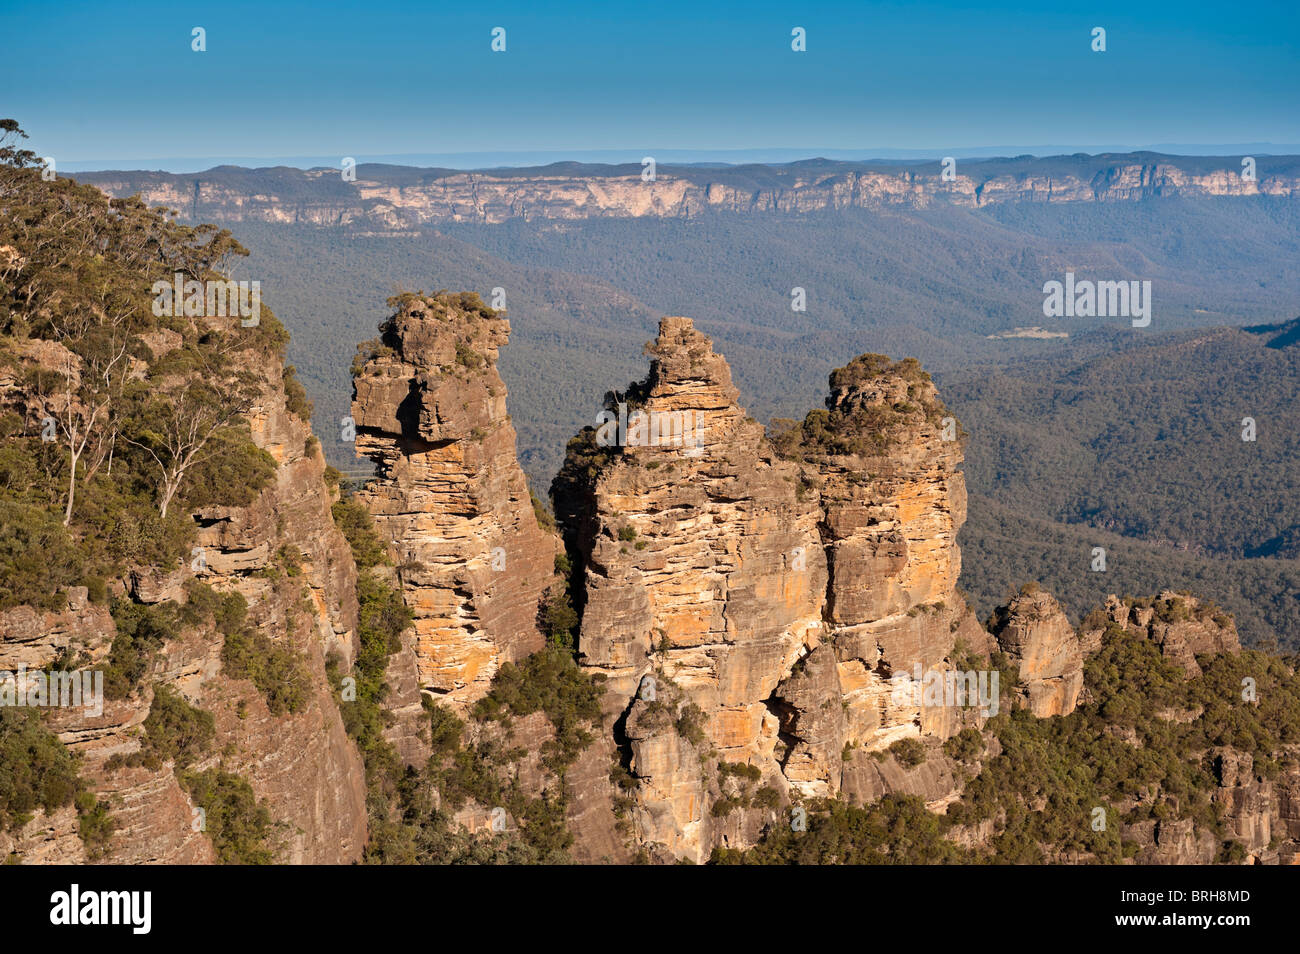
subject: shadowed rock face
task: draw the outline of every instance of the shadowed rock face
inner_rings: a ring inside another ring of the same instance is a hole
[[[897,700],[891,675],[949,668],[957,639],[976,655],[987,650],[987,637],[954,591],[961,564],[955,539],[966,514],[960,443],[944,439],[934,387],[913,363],[892,366],[873,355],[835,374],[826,411],[813,414],[800,439],[780,439],[781,454],[741,407],[725,361],[686,317],[663,318],[647,379],[608,397],[606,418],[576,437],[552,489],[558,518],[584,571],[579,648],[583,665],[608,677],[606,707],[611,730],[622,734],[637,787],[637,836],[642,845],[701,861],[716,844],[745,844],[767,815],[761,808],[739,809],[709,818],[722,785],[699,765],[698,743],[714,750],[719,761],[752,765],[762,786],[812,796],[881,789],[866,760],[842,761],[845,744],[872,749],[922,733],[946,738],[973,717],[969,711]],[[697,706],[703,737],[692,744],[680,727]],[[691,434],[694,442],[646,440],[646,434]],[[660,688],[656,702],[638,692],[648,678]]]
[[[506,389],[496,369],[497,350],[508,340],[509,323],[472,297],[407,297],[384,327],[382,339],[356,375],[353,407],[358,451],[377,462],[380,477],[358,495],[373,514],[379,532],[397,566],[403,597],[414,613],[414,650],[420,685],[460,711],[485,692],[501,663],[520,659],[545,644],[537,623],[539,604],[554,581],[555,539],[539,528],[525,478],[515,456],[515,433],[506,411]]]

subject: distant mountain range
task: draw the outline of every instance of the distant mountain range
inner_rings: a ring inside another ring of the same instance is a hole
[[[919,208],[939,204],[974,207],[1011,202],[1114,202],[1160,197],[1255,196],[1291,197],[1300,194],[1300,156],[1196,157],[1143,152],[1099,155],[1026,156],[927,162],[807,160],[780,165],[753,164],[721,167],[563,162],[542,166],[471,171],[362,163],[353,170],[221,167],[190,174],[155,172],[86,172],[77,176],[116,197],[140,193],[148,203],[167,205],[189,218],[325,225],[367,225],[392,231],[439,223],[659,217],[688,219],[711,211],[801,213],[831,209],[896,207]]]
[[[1184,156],[1292,155],[1300,152],[1300,144],[1257,143],[1175,144],[1010,145],[933,148],[803,148],[764,148],[719,150],[642,148],[636,149],[541,150],[440,153],[360,154],[355,157],[361,162],[472,170],[545,165],[560,161],[619,164],[650,155],[665,163],[714,167],[758,163],[791,163],[814,157],[854,162],[884,160],[933,162],[949,155],[959,158],[981,158],[1028,155],[1039,156],[1147,152]],[[147,169],[187,174],[228,164],[250,168],[284,166],[300,168],[336,167],[343,157],[330,155],[265,156],[241,156],[105,158],[60,162],[60,170],[78,172],[117,169]]]

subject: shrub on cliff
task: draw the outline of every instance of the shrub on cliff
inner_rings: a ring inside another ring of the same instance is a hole
[[[272,862],[272,851],[267,843],[273,827],[271,815],[266,806],[257,799],[250,784],[241,777],[217,767],[201,772],[185,772],[180,777],[194,804],[203,810],[205,829],[222,864],[268,864]]]
[[[0,706],[0,828],[13,829],[25,824],[38,808],[50,813],[70,803],[80,787],[75,758],[42,723],[38,711],[34,709]]]
[[[592,739],[586,727],[600,723],[600,689],[591,676],[579,669],[567,650],[552,647],[535,653],[518,663],[506,663],[499,669],[488,694],[476,703],[473,711],[474,717],[485,720],[501,720],[543,711],[555,728],[556,738],[546,746],[549,764],[558,775]]]
[[[0,830],[16,830],[31,820],[37,810],[43,810],[48,815],[72,803],[78,814],[79,832],[90,858],[95,859],[104,854],[115,827],[107,802],[97,798],[79,774],[79,759],[43,724],[37,709],[0,706]]]
[[[710,862],[716,864],[740,864],[807,865],[840,864],[851,865],[968,863],[974,859],[968,852],[945,838],[951,823],[944,816],[929,812],[919,797],[891,794],[864,808],[837,801],[823,801],[806,807],[807,831],[794,831],[788,822],[774,826],[756,847],[746,851],[716,848]]]
[[[159,682],[154,688],[154,698],[144,725],[146,737],[145,752],[155,762],[172,760],[179,771],[207,753],[215,737],[215,721],[211,713],[193,706],[170,686]]]
[[[302,709],[310,698],[311,678],[298,654],[285,639],[274,639],[259,629],[247,625],[225,635],[221,656],[225,674],[231,679],[248,679],[260,690],[271,713],[278,715],[296,713]]]
[[[333,504],[331,510],[334,521],[348,541],[358,569],[363,570],[388,563],[387,556],[375,530],[373,520],[365,507],[349,496]]]
[[[103,667],[105,696],[110,699],[124,699],[137,688],[141,679],[166,641],[179,631],[181,623],[180,611],[176,604],[170,601],[154,605],[139,604],[123,598],[115,599],[111,609],[117,631],[111,646],[107,665]]]

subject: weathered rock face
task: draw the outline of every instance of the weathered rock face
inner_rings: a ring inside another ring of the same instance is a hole
[[[896,673],[920,680],[930,670],[951,670],[956,642],[976,657],[988,649],[987,636],[955,593],[960,564],[955,538],[966,515],[959,442],[946,440],[932,383],[911,363],[890,368],[875,359],[837,372],[827,410],[811,416],[800,437],[772,443],[739,406],[727,365],[687,318],[663,318],[647,380],[608,398],[606,415],[571,442],[566,463],[552,488],[558,517],[583,573],[580,652],[583,665],[606,676],[608,721],[631,753],[625,764],[638,781],[634,794],[637,839],[645,847],[701,861],[714,846],[749,844],[766,813],[752,806],[712,814],[711,803],[731,798],[715,762],[745,762],[777,795],[834,796],[845,787],[877,795],[888,789],[864,758],[844,762],[845,747],[882,748],[909,735],[946,737],[977,716],[967,709],[897,691]],[[697,708],[703,737],[691,741],[682,732]]]
[[[249,170],[215,170],[202,174],[100,172],[77,176],[116,198],[140,193],[147,203],[179,209],[196,218],[307,223],[325,226],[368,224],[402,230],[433,222],[502,222],[514,219],[574,220],[601,217],[690,217],[711,211],[803,213],[827,209],[931,206],[939,203],[973,207],[1009,202],[1075,202],[1136,201],[1165,196],[1292,196],[1300,192],[1300,183],[1289,170],[1268,171],[1262,158],[1258,181],[1243,180],[1233,162],[1219,169],[1189,168],[1205,164],[1184,158],[1133,155],[1092,157],[1071,174],[1041,172],[1039,160],[1027,159],[1016,169],[984,172],[979,161],[962,162],[954,181],[944,181],[937,163],[927,170],[890,168],[864,169],[852,163],[828,163],[820,169],[771,167],[773,186],[731,182],[718,173],[660,167],[653,182],[642,181],[641,171],[610,168],[606,174],[566,175],[539,169],[529,175],[502,176],[489,172],[441,173],[433,169],[416,180],[394,181],[380,168],[360,169],[355,184],[317,170],[278,170],[280,181],[270,181]]]
[[[665,318],[661,324],[650,375],[621,401],[612,398],[609,421],[579,437],[554,488],[557,509],[585,571],[585,600],[579,647],[584,666],[608,676],[610,721],[627,709],[642,678],[648,675],[674,685],[704,712],[704,732],[723,761],[771,763],[780,723],[768,700],[799,657],[820,642],[826,570],[818,536],[816,503],[800,497],[797,467],[776,457],[758,425],[739,407],[726,362],[686,318]],[[649,765],[683,762],[688,778],[657,770],[644,792],[656,804],[667,798],[681,812],[706,812],[709,806],[678,791],[700,793],[698,758],[673,756],[675,742],[660,732],[633,741],[645,751],[633,758],[633,772],[651,780]],[[702,823],[648,831],[645,838],[699,859],[708,854]],[[627,722],[630,739],[639,723],[635,707]]]
[[[545,642],[537,624],[539,605],[554,580],[556,540],[539,527],[524,476],[515,456],[515,433],[506,411],[506,389],[496,369],[497,353],[510,333],[507,321],[472,298],[443,297],[408,296],[383,330],[382,339],[355,376],[354,414],[358,450],[378,463],[379,478],[358,495],[373,515],[381,537],[397,564],[403,597],[414,613],[414,646],[419,685],[459,711],[484,693],[501,663],[516,660],[540,648]]]
[[[1019,670],[1020,686],[1016,691],[1018,702],[1038,717],[1068,714],[1075,709],[1083,683],[1083,657],[1078,638],[1063,610],[1051,595],[1041,591],[1020,594],[997,616],[993,632],[998,646]]]
[[[826,606],[845,704],[845,741],[868,750],[884,748],[902,738],[924,734],[946,737],[959,729],[971,714],[952,704],[929,705],[924,694],[894,692],[904,673],[914,683],[951,670],[956,645],[976,656],[986,653],[989,639],[955,590],[962,563],[955,537],[966,519],[966,489],[961,470],[962,446],[955,419],[948,416],[930,379],[913,360],[891,364],[880,355],[863,355],[833,374],[825,411],[812,412],[800,427],[777,440],[802,462],[804,481],[817,492],[823,517],[820,527],[830,569]],[[866,764],[860,761],[848,770],[857,773]]]
[[[221,660],[222,636],[208,624],[182,627],[168,638],[136,691],[123,700],[106,699],[99,715],[78,707],[45,710],[45,722],[71,750],[83,756],[82,774],[109,805],[117,828],[102,860],[111,863],[210,863],[218,859],[207,834],[194,830],[193,806],[169,762],[158,769],[109,763],[111,756],[129,756],[141,749],[140,727],[149,715],[157,685],[167,686],[214,716],[216,733],[210,754],[189,767],[197,772],[218,766],[245,779],[281,825],[270,846],[276,861],[291,863],[347,863],[358,859],[366,841],[364,773],[356,748],[347,736],[325,672],[326,655],[335,651],[346,665],[353,656],[357,612],[355,569],[348,544],[330,517],[332,498],[323,478],[325,463],[305,421],[289,411],[278,356],[254,358],[259,391],[246,419],[255,442],[277,462],[272,482],[247,506],[206,508],[196,513],[200,560],[172,567],[135,567],[108,588],[142,603],[185,602],[188,583],[199,581],[222,593],[239,592],[248,601],[248,621],[273,640],[292,647],[305,674],[303,703],[294,714],[273,714],[253,683],[224,674]],[[0,615],[0,670],[43,666],[64,655],[84,660],[90,668],[105,662],[118,631],[106,604],[88,601],[85,587],[72,587],[66,609],[38,612],[22,605]],[[0,852],[16,851],[27,863],[86,861],[73,810],[38,816],[20,832],[0,834]],[[6,404],[22,406],[21,395],[5,394]],[[276,555],[295,553],[292,570]]]
[[[1142,636],[1155,644],[1167,660],[1183,668],[1191,677],[1202,672],[1195,658],[1197,654],[1235,652],[1242,650],[1234,620],[1209,603],[1189,594],[1166,590],[1154,599],[1141,600],[1123,599],[1113,595],[1107,598],[1104,613],[1109,622]],[[1102,632],[1100,628],[1084,626],[1081,638],[1087,646],[1093,648],[1100,643]]]

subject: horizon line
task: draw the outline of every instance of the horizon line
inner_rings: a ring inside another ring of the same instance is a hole
[[[783,165],[822,159],[845,162],[913,162],[936,161],[948,156],[960,159],[1054,158],[1081,155],[1092,157],[1111,154],[1153,153],[1181,158],[1213,158],[1252,154],[1270,157],[1300,155],[1300,145],[1265,142],[1214,144],[1085,145],[983,146],[936,149],[893,148],[804,150],[785,147],[736,149],[665,149],[487,150],[451,153],[412,152],[363,154],[336,157],[319,154],[271,156],[193,156],[67,160],[58,163],[59,170],[71,173],[124,172],[162,172],[170,174],[190,174],[227,166],[252,170],[282,167],[307,170],[336,167],[345,158],[352,158],[356,164],[391,165],[418,168],[440,167],[464,171],[484,171],[552,165],[565,162],[618,165],[639,163],[649,155],[665,164],[738,166],[745,165]]]

